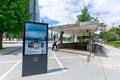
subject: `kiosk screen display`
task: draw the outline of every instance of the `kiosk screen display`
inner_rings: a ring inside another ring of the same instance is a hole
[[[25,30],[24,35],[24,55],[28,55],[41,54],[46,54],[47,52],[46,53],[47,49],[46,51],[47,47],[47,37],[48,25],[43,23],[38,23],[26,22],[24,28],[25,29],[24,32]]]

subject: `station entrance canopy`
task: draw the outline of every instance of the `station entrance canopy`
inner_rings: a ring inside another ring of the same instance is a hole
[[[57,26],[49,27],[49,30],[56,31],[54,32],[59,32],[60,34],[60,38],[62,38],[63,38],[63,34],[67,34],[72,35],[72,41],[74,42],[70,43],[72,42],[68,43],[64,43],[63,45],[63,40],[61,39],[60,42],[61,46],[62,44],[62,48],[68,48],[84,50],[89,50],[90,52],[94,51],[94,48],[93,35],[96,30],[97,27],[99,23],[99,21],[97,20],[93,21],[92,21],[77,23],[71,24],[61,25]],[[78,42],[77,36],[89,36],[89,41],[85,42],[84,43],[84,39],[83,42]]]
[[[82,35],[86,36],[89,35],[88,32],[92,33],[93,35],[95,31],[97,27],[97,26],[99,23],[99,21],[97,20],[93,21],[90,21],[78,23],[71,24],[61,25],[50,27],[49,26],[49,30],[55,31],[60,33],[63,32],[66,34],[75,35],[80,36],[84,36]]]

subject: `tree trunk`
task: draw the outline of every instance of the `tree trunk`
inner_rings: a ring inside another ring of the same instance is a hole
[[[12,41],[14,41],[14,37],[12,37]]]
[[[6,32],[6,42],[8,38],[8,32]]]
[[[23,39],[23,32],[21,32],[21,42]]]
[[[12,39],[11,34],[11,33],[9,33],[9,41],[11,41],[11,37]]]
[[[2,44],[3,32],[0,31],[0,49],[4,48],[2,46]]]
[[[16,35],[16,40],[18,43],[18,35]]]

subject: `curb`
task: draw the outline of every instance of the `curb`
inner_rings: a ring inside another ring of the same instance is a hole
[[[82,55],[87,56],[90,54],[89,52],[80,50],[70,49],[59,49],[60,52],[64,52],[71,53],[78,54]]]

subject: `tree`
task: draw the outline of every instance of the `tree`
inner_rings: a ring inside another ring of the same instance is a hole
[[[116,33],[116,29],[117,28],[113,27],[108,31],[104,31],[99,34],[100,38],[104,39],[108,41],[113,41],[117,39],[118,37]]]
[[[14,34],[18,34],[23,31],[23,27],[24,21],[26,21],[30,19],[31,14],[29,13],[28,12],[28,8],[29,0],[0,0],[0,7],[1,5],[0,10],[0,48],[2,48],[2,36],[4,32],[8,32]]]
[[[103,39],[105,38],[105,36],[106,32],[100,32],[99,37]]]
[[[116,33],[119,37],[120,39],[120,24],[118,28],[117,26],[115,31]]]
[[[88,10],[85,6],[83,10],[81,10],[82,13],[81,14],[77,16],[77,21],[80,22],[90,21],[90,20],[94,19],[90,14],[88,11]]]
[[[99,23],[97,27],[97,31],[101,31],[102,32],[106,31],[106,29],[107,25],[103,23]]]

